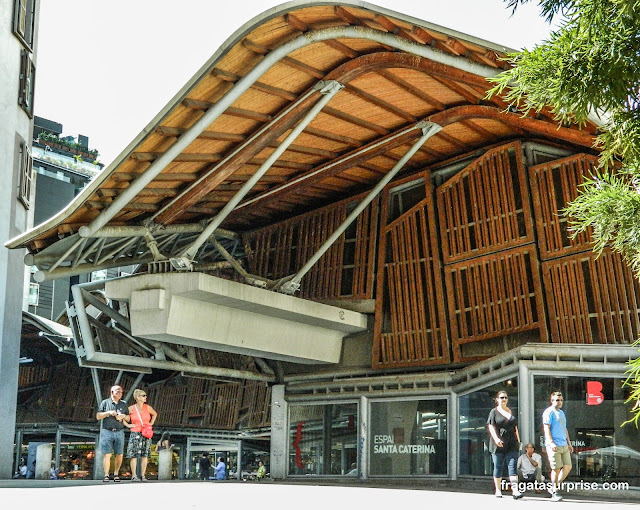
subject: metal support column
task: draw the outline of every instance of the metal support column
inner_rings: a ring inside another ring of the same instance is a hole
[[[125,398],[124,396],[124,401],[128,403],[131,400],[133,393],[140,383],[145,374],[143,373],[139,373],[131,387],[127,392]]]
[[[60,453],[61,438],[62,434],[60,429],[58,425],[57,431],[56,429],[55,444],[55,453],[54,464],[56,472],[59,472],[60,467],[60,463],[61,451]]]
[[[285,400],[285,386],[280,384],[272,385],[271,418],[271,430],[270,463],[269,468],[272,479],[285,479],[287,476],[288,442],[288,414],[287,403]]]
[[[92,378],[96,400],[96,406],[99,406],[103,398],[101,394],[101,390],[100,385],[97,369],[92,367],[90,370]]]
[[[453,480],[457,480],[459,461],[458,463],[459,441],[460,436],[459,431],[459,396],[452,391],[448,399],[448,420],[447,420],[449,453],[448,470],[450,478]]]
[[[440,131],[442,127],[436,124],[426,121],[417,124],[421,129],[423,134],[397,163],[371,191],[358,205],[317,251],[298,272],[290,279],[286,281],[281,285],[279,290],[288,294],[292,294],[299,289],[301,280],[304,276],[340,236],[345,232],[347,228],[396,175],[421,147],[428,139]]]
[[[534,423],[533,394],[533,388],[530,382],[530,374],[529,369],[525,363],[519,363],[518,384],[518,428],[520,439],[523,444],[532,443],[535,445],[537,444],[533,436],[535,429]]]
[[[368,479],[369,469],[368,463],[369,461],[368,447],[369,416],[369,399],[365,396],[360,396],[360,407],[359,412],[360,420],[358,444],[358,474],[361,479]]]
[[[22,450],[23,432],[20,430],[16,430],[15,437],[15,447],[14,472],[18,471],[18,467],[20,463],[22,456]]]

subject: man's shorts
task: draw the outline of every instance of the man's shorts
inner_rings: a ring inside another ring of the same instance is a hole
[[[100,449],[103,454],[109,454],[122,455],[124,451],[125,436],[124,435],[124,429],[117,431],[113,431],[106,429],[102,429],[100,433]]]
[[[549,463],[552,470],[558,470],[565,466],[572,466],[571,456],[568,446],[558,446],[555,452],[549,447],[546,448],[548,456]]]

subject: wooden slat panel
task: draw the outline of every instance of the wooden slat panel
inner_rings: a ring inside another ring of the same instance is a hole
[[[18,385],[19,389],[46,384],[51,376],[51,369],[50,367],[34,365],[27,365],[19,364],[19,376]]]
[[[438,188],[437,197],[444,262],[449,263],[478,256],[498,250],[533,242],[533,229],[531,225],[531,213],[527,200],[522,198],[526,191],[526,180],[520,144],[516,142],[490,150]]]
[[[449,359],[449,350],[441,276],[441,263],[438,255],[437,238],[435,232],[432,192],[427,178],[427,197],[381,230],[378,260],[378,286],[375,315],[373,361],[373,368],[419,366],[447,363]],[[381,217],[387,217],[385,203]]]
[[[562,212],[572,200],[577,198],[580,184],[587,178],[591,177],[598,163],[597,158],[586,154],[580,154],[531,167],[529,171],[536,227],[539,241],[540,255],[542,260],[570,254],[591,249],[591,230],[579,234],[575,239],[571,239],[567,227],[567,219]]]
[[[500,336],[536,329],[540,329],[540,341],[547,341],[545,317],[536,251],[534,244],[524,246],[445,266],[445,277],[448,299],[450,328],[455,361],[464,361],[460,346],[467,343],[481,341]]]
[[[592,252],[579,253],[548,261],[542,263],[544,281],[547,299],[552,341],[559,343],[610,343],[614,344],[631,343],[637,339],[640,334],[640,284],[620,255],[612,251],[605,251],[599,258]]]
[[[348,297],[354,299],[371,299],[373,295],[373,270],[375,257],[376,225],[378,214],[378,200],[374,200],[358,217],[353,225],[336,241],[307,274],[301,282],[300,297],[310,299],[334,299]],[[281,278],[293,274],[302,267],[346,218],[357,202],[351,199],[255,231],[245,235],[244,242],[250,246],[249,265],[252,273],[274,279]],[[353,253],[345,251],[347,246]]]

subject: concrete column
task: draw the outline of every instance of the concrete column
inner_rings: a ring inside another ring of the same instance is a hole
[[[359,412],[360,420],[358,447],[358,455],[359,477],[363,479],[368,478],[369,467],[368,464],[368,447],[369,413],[368,409],[369,407],[369,401],[367,397],[363,396],[360,399],[360,408]]]
[[[94,480],[101,480],[105,475],[103,465],[104,454],[102,452],[99,446],[99,439],[96,439],[95,455],[94,462]]]
[[[519,410],[518,423],[518,430],[521,441],[524,445],[531,441],[539,449],[537,442],[533,436],[535,430],[534,423],[533,388],[530,382],[530,374],[528,368],[524,363],[520,363],[518,377],[518,406]]]
[[[285,385],[273,385],[272,390],[271,419],[271,446],[269,467],[271,478],[276,479],[286,479],[287,471],[288,417],[288,409],[287,404],[284,398],[285,394]]]
[[[159,452],[158,471],[158,480],[172,480],[172,469],[173,453],[171,449],[164,449]]]
[[[38,446],[36,450],[36,458],[35,479],[42,480],[48,480],[50,477],[50,471],[52,459],[52,455],[53,447],[51,444],[44,444]]]
[[[20,463],[22,456],[22,448],[23,434],[21,430],[17,430],[15,436],[15,459],[14,472],[18,471],[18,467]]]
[[[458,474],[459,436],[459,396],[452,392],[448,400],[448,413],[447,417],[449,465],[448,466],[449,475],[452,480],[456,480]]]

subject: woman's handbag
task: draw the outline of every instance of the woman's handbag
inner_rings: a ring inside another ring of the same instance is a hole
[[[154,434],[152,425],[150,424],[144,424],[140,413],[137,407],[138,406],[134,404],[134,406],[139,417],[141,424],[142,424],[141,431],[142,436],[146,438],[152,438]]]
[[[154,434],[152,425],[148,424],[144,424],[141,430],[141,434],[146,438],[152,438]]]

